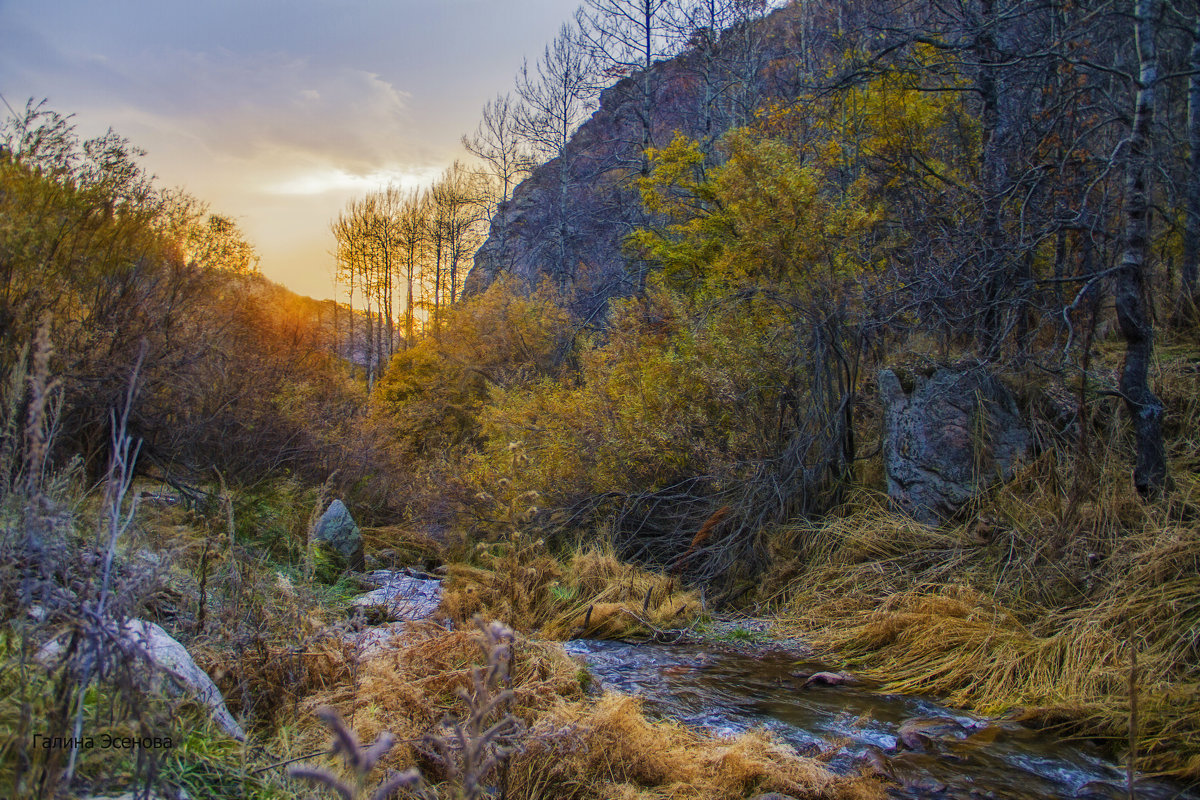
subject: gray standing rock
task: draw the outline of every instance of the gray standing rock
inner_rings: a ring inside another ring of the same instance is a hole
[[[316,523],[314,534],[315,541],[326,546],[343,559],[345,565],[354,570],[362,570],[364,566],[363,543],[361,532],[343,502],[339,499],[333,501]]]
[[[165,681],[195,699],[208,709],[214,721],[229,736],[240,741],[245,741],[245,733],[227,709],[222,695],[208,675],[197,665],[184,647],[159,626],[151,622],[131,618],[118,628],[115,622],[108,622],[110,629],[104,638],[119,648],[118,655],[131,663],[141,663],[147,666],[150,686],[161,691]],[[63,635],[44,644],[34,657],[37,662],[50,669],[57,667],[63,658],[69,642],[67,636]]]
[[[980,491],[997,482],[1009,479],[1031,449],[1032,437],[1011,392],[987,368],[976,366],[964,369],[940,368],[928,375],[882,370],[878,378],[884,409],[884,462],[889,496],[902,510],[923,523],[937,524],[951,516]]]

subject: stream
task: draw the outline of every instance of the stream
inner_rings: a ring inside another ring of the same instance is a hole
[[[805,755],[838,748],[829,765],[843,774],[865,766],[889,773],[899,786],[890,792],[895,798],[1012,798],[1016,800],[1051,798],[1102,800],[1126,797],[1124,770],[1106,759],[1089,743],[1064,740],[1009,720],[983,718],[943,706],[923,697],[878,693],[866,685],[805,685],[805,674],[828,669],[817,663],[797,662],[795,654],[776,651],[749,653],[706,645],[633,644],[615,641],[576,640],[566,643],[567,652],[584,658],[595,681],[604,689],[642,697],[651,716],[666,717],[718,734],[734,735],[754,727],[766,728]],[[1135,796],[1152,800],[1199,797],[1163,782],[1139,779]]]

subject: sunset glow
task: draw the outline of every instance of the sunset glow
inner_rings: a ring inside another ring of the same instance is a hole
[[[147,152],[144,162],[164,186],[181,186],[237,220],[260,253],[263,273],[304,294],[322,298],[331,295],[330,220],[350,197],[393,183],[404,188],[428,183],[455,159],[465,157],[458,138],[474,128],[483,102],[508,87],[524,56],[534,56],[576,5],[575,0],[529,0],[501,3],[484,0],[442,2],[338,3],[337,13],[315,0],[289,4],[282,19],[278,8],[221,1],[186,5],[140,0],[115,6],[73,0],[39,1],[0,2],[0,94],[17,109],[31,97],[69,115],[85,137],[111,128]]]

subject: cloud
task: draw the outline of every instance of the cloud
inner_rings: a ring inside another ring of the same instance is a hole
[[[350,198],[391,183],[404,187],[429,183],[460,152],[457,137],[474,127],[482,101],[505,89],[522,53],[537,52],[578,0],[434,0],[290,0],[286,4],[212,0],[184,4],[168,0],[125,0],[107,4],[92,0],[0,0],[0,91],[18,109],[28,97],[48,97],[53,110],[74,114],[81,135],[93,136],[110,127],[149,153],[143,162],[167,186],[181,185],[222,213],[237,217],[262,254],[264,271],[298,289],[320,295],[329,291],[328,222]]]
[[[374,73],[347,67],[314,66],[309,60],[280,53],[240,55],[223,50],[214,52],[145,52],[113,69],[120,75],[118,93],[127,108],[137,109],[138,122],[165,133],[182,134],[201,142],[209,153],[221,158],[246,159],[290,153],[293,159],[331,158],[350,171],[362,171],[388,161],[421,160],[424,147],[411,136],[407,109],[408,93]]]
[[[438,166],[413,169],[389,169],[379,170],[363,175],[356,175],[337,168],[307,171],[265,188],[266,193],[281,195],[316,195],[334,192],[359,194],[375,190],[392,184],[404,190],[433,183],[441,170]]]

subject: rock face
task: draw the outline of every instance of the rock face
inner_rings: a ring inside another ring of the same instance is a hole
[[[433,614],[441,601],[441,580],[427,579],[389,570],[377,570],[364,577],[376,584],[379,588],[358,597],[350,603],[352,613],[361,612],[370,623],[413,621],[427,618]]]
[[[641,133],[641,73],[632,74],[604,91],[594,115],[577,129],[561,156],[537,167],[493,218],[489,236],[476,255],[463,289],[465,298],[482,292],[503,273],[528,289],[536,287],[543,278],[551,277],[575,290],[574,312],[589,317],[611,297],[635,290],[638,280],[627,272],[623,242],[633,229],[650,223],[641,205],[639,192],[633,184],[642,164]],[[653,94],[651,128],[652,145],[663,148],[679,133],[693,137],[714,136],[753,117],[746,109],[762,99],[792,97],[798,92],[798,62],[793,54],[804,34],[801,4],[794,4],[752,24],[753,56],[738,55],[744,48],[743,31],[724,31],[717,39],[715,58],[707,60],[694,51],[652,65],[649,76]],[[747,92],[741,103],[705,104],[703,86],[712,62],[737,65],[738,80],[721,73],[722,93]]]
[[[1032,437],[1011,392],[983,366],[966,369],[938,369],[929,376],[885,369],[880,372],[879,383],[884,409],[884,460],[889,496],[902,510],[921,522],[935,525],[953,515],[978,492],[997,482],[1008,479],[1030,450]]]
[[[326,546],[341,557],[350,569],[360,570],[364,567],[363,544],[361,532],[343,502],[339,499],[333,501],[315,525],[314,536],[317,542]]]
[[[184,692],[208,708],[213,719],[224,732],[234,739],[244,741],[245,733],[226,708],[222,695],[207,674],[197,666],[185,648],[156,624],[138,619],[127,620],[118,630],[113,622],[109,638],[120,651],[114,655],[122,657],[125,663],[143,663],[149,670],[147,677],[151,686],[159,691],[169,687]],[[58,666],[68,645],[67,637],[63,636],[48,642],[36,653],[36,660],[49,669]]]

